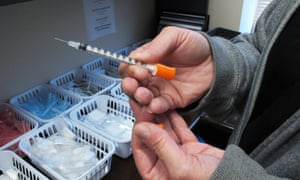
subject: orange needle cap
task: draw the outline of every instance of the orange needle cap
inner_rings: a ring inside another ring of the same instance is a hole
[[[156,76],[170,80],[174,79],[175,73],[176,75],[176,70],[175,68],[160,64],[156,64],[157,72],[156,71]]]

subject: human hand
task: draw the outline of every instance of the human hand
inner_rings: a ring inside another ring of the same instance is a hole
[[[140,121],[136,123],[133,129],[132,144],[135,163],[140,174],[143,179],[187,179],[191,180],[196,179],[209,179],[212,174],[215,170],[224,154],[224,151],[206,144],[200,143],[188,127],[185,122],[177,112],[171,111],[159,117],[158,122],[165,124],[163,129],[153,123]]]
[[[119,72],[124,78],[122,82],[122,90],[128,95],[138,104],[147,108],[147,111],[156,114],[160,114],[166,112],[171,109],[182,108],[197,100],[206,92],[207,92],[212,83],[213,78],[214,64],[212,60],[211,52],[209,44],[206,38],[199,33],[185,29],[173,27],[166,27],[155,39],[134,51],[130,55],[131,57],[140,61],[151,63],[162,63],[176,68],[176,74],[174,80],[168,80],[151,76],[148,70],[131,65],[121,64],[119,68]]]

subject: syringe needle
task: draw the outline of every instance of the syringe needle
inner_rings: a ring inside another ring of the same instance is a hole
[[[82,43],[77,42],[64,40],[60,38],[56,38],[56,36],[54,39],[61,42],[68,44],[67,45],[76,49],[79,49],[81,44]]]
[[[55,37],[54,39],[61,42],[68,43],[68,41]]]

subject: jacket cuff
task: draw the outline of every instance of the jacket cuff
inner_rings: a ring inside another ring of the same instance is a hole
[[[234,109],[235,98],[238,90],[239,85],[238,84],[240,80],[239,77],[239,71],[241,64],[234,60],[239,56],[232,44],[229,40],[217,37],[212,37],[206,36],[211,46],[212,54],[215,66],[214,73],[215,73],[213,82],[211,87],[207,93],[203,96],[199,102],[197,107],[192,110],[194,111],[199,110],[208,114],[213,121],[220,122],[224,122],[229,115],[233,115]],[[235,119],[234,116],[230,119]]]
[[[223,158],[215,171],[212,175],[210,179],[213,180],[240,179],[280,179],[277,177],[275,177],[268,174],[267,173],[264,168],[257,163],[257,162],[252,159],[241,149],[238,146],[234,145],[229,145],[226,149]]]

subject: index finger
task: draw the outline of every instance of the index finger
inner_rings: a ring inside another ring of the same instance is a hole
[[[145,80],[149,78],[151,74],[150,73],[146,68],[136,65],[130,65],[123,63],[121,63],[118,68],[118,70],[119,74],[123,77],[133,77],[138,80],[143,81],[141,80]]]
[[[197,138],[196,137],[193,133],[189,128],[187,124],[184,120],[176,111],[171,111],[173,112],[168,113],[168,118],[170,121],[172,127],[174,131],[177,136],[177,137],[181,142],[183,144],[190,142],[198,142]]]

